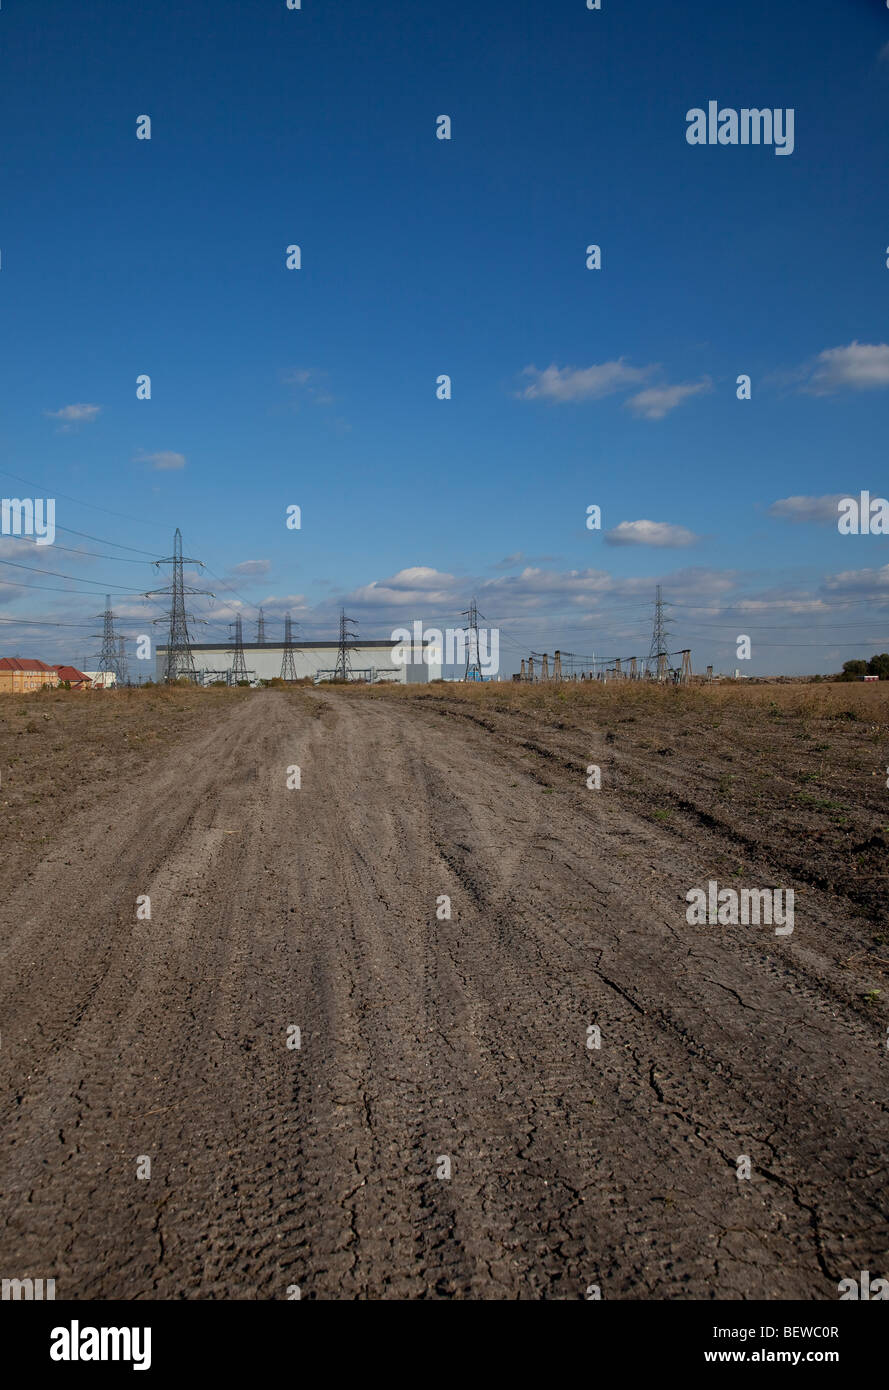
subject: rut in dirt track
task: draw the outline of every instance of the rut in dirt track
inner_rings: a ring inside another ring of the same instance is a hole
[[[0,1268],[5,1276],[55,1277],[58,1298],[286,1298],[293,1284],[307,1297],[581,1297],[596,1283],[606,1298],[835,1298],[838,1279],[881,1266],[885,1249],[885,1062],[865,1019],[838,1007],[819,981],[819,932],[832,912],[813,890],[793,937],[686,926],[684,892],[707,879],[707,846],[681,843],[563,769],[548,792],[521,746],[402,701],[264,692],[160,761],[146,783],[114,792],[98,820],[76,819],[4,911],[0,971],[2,1110]],[[137,896],[150,895],[151,920],[136,919]],[[738,1156],[751,1157],[752,1179],[736,1178]],[[301,767],[301,789],[287,790],[287,768]],[[152,1159],[150,1181],[135,1177],[141,1155]],[[451,897],[452,920],[437,919],[440,896]],[[290,1026],[301,1028],[301,1048],[287,1048]],[[587,1047],[589,1026],[601,1029],[601,1048]]]

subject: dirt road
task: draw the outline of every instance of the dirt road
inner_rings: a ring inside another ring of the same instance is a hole
[[[0,1005],[2,1104],[0,1275],[56,1278],[56,1298],[278,1298],[410,1297],[581,1298],[596,1284],[603,1298],[836,1298],[839,1278],[887,1274],[886,1165],[888,1059],[882,1023],[850,1004],[836,954],[855,945],[856,923],[814,885],[798,897],[794,935],[781,939],[765,928],[689,927],[685,891],[707,881],[727,847],[720,829],[702,824],[689,836],[642,818],[617,789],[587,790],[585,763],[606,760],[607,747],[533,746],[524,733],[406,701],[264,691],[227,709],[216,726],[190,732],[134,783],[114,787],[98,808],[73,813],[44,860],[1,906]],[[136,918],[139,895],[150,897],[151,920]],[[302,786],[287,789],[288,768],[299,765]],[[750,1157],[751,1178],[737,1178],[740,1156]]]

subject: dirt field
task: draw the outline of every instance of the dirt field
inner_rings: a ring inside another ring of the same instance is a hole
[[[410,1297],[583,1298],[597,1284],[604,1299],[835,1299],[841,1277],[889,1275],[887,1204],[889,701],[885,686],[752,687],[695,691],[500,686],[473,689],[442,685],[412,690],[174,691],[5,697],[0,705],[0,800],[5,830],[0,882],[0,1275],[56,1278],[56,1298],[288,1298]],[[689,926],[685,893],[714,879],[722,886],[795,889],[793,935],[762,926]],[[138,896],[150,895],[151,920],[136,917]],[[601,789],[586,787],[589,764],[601,768]],[[150,1180],[136,1177],[141,1156],[151,1158]]]

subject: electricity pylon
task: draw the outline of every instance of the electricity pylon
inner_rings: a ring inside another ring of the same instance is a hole
[[[340,623],[339,644],[334,675],[334,679],[348,680],[351,675],[351,663],[349,651],[350,644],[354,639],[355,633],[349,630],[355,621],[345,615],[344,609],[341,609]]]
[[[235,630],[232,666],[230,674],[230,683],[234,685],[241,681],[248,681],[243,643],[242,622],[240,613],[231,625]]]
[[[657,680],[666,680],[667,652],[667,645],[669,634],[665,622],[661,586],[657,584],[653,633],[646,667],[654,666],[654,674]]]
[[[479,642],[478,621],[479,617],[485,618],[478,610],[476,601],[474,597],[470,602],[469,608],[460,614],[467,617],[467,625],[464,630],[468,635],[465,672],[463,677],[464,681],[475,680],[482,681],[483,677],[479,661]]]
[[[170,619],[159,618],[155,622],[169,622],[169,632],[163,680],[168,684],[180,678],[197,681],[188,628],[188,618],[185,607],[185,594],[213,597],[209,592],[186,586],[184,582],[184,563],[190,563],[203,567],[203,562],[190,557],[183,557],[181,532],[177,527],[174,537],[174,552],[172,556],[154,562],[156,566],[172,565],[172,580],[169,587],[147,593],[145,597],[171,596]]]
[[[110,595],[106,595],[106,604],[103,616],[102,649],[98,661],[98,671],[106,675],[113,675],[118,686],[126,683],[126,660],[123,648],[124,638],[118,638],[114,629],[114,617],[110,602]]]
[[[126,650],[126,638],[122,634],[118,639],[118,656],[117,683],[120,685],[129,685],[128,662]]]
[[[284,621],[284,647],[282,659],[281,677],[284,681],[293,682],[297,679],[295,671],[292,632],[292,625],[291,614],[286,614]]]
[[[266,644],[265,623],[263,609],[259,608],[258,612],[257,629],[257,635],[256,637],[257,645],[263,646]]]

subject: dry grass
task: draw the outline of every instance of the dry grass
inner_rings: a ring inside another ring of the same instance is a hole
[[[575,715],[614,718],[631,714],[651,716],[660,711],[673,718],[683,715],[716,718],[748,711],[752,717],[798,720],[844,719],[889,726],[889,682],[869,683],[835,682],[763,685],[738,682],[685,687],[661,686],[653,682],[628,681],[598,682],[497,682],[475,683],[446,682],[423,685],[384,684],[372,687],[351,687],[349,692],[384,698],[464,700],[503,711],[511,709],[543,716],[568,711]]]

